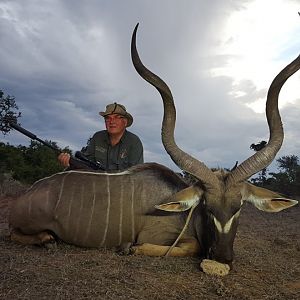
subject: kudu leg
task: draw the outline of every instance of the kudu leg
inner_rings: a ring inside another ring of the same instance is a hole
[[[178,243],[177,246],[172,249],[168,256],[181,257],[192,256],[196,256],[200,253],[200,249],[199,245],[197,241],[192,239],[190,240],[185,240],[181,242]],[[137,255],[158,256],[165,256],[168,251],[170,247],[171,246],[167,246],[157,245],[148,243],[144,243],[140,245],[131,246],[132,254]]]
[[[24,234],[18,230],[14,229],[11,233],[11,237],[10,235],[11,240],[22,244],[29,245],[35,245],[33,244],[39,245],[49,243],[55,241],[55,239],[52,235],[45,231],[40,232],[40,233],[28,235],[26,234]]]

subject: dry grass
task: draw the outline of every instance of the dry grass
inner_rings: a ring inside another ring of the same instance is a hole
[[[0,239],[1,250],[0,255],[1,266],[0,279],[0,299],[252,299],[300,299],[300,206],[275,214],[268,214],[256,210],[247,204],[241,215],[240,224],[235,244],[236,257],[234,263],[234,269],[226,277],[218,277],[207,275],[200,271],[199,260],[195,258],[156,258],[136,256],[119,256],[111,251],[103,249],[85,249],[59,243],[56,249],[48,250],[42,247],[17,245],[6,238]],[[7,228],[7,219],[8,207],[13,198],[1,198],[0,203],[1,214],[0,226]]]

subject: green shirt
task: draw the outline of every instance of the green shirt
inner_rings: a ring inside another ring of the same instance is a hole
[[[103,167],[106,171],[115,170],[123,170],[137,164],[143,163],[143,147],[141,142],[139,138],[134,134],[126,130],[119,143],[114,146],[111,145],[108,133],[106,130],[103,130],[95,133],[91,139],[86,149],[82,151],[85,156],[92,161],[99,162]]]

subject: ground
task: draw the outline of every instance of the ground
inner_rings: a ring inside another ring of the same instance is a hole
[[[199,267],[200,261],[196,258],[159,258],[135,256],[119,256],[110,250],[100,249],[87,249],[59,243],[56,249],[48,249],[36,246],[23,246],[10,241],[7,236],[8,230],[7,218],[13,197],[1,197],[0,202],[0,262],[1,266],[0,279],[0,299],[242,299],[300,299],[300,205],[279,213],[273,214],[258,211],[248,204],[243,208],[240,220],[240,224],[234,246],[235,252],[234,268],[226,277],[220,277],[208,275],[201,272]]]

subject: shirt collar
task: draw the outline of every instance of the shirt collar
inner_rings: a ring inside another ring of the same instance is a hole
[[[125,131],[121,138],[119,143],[117,144],[122,143],[125,141],[127,135],[127,131],[125,128]],[[110,140],[109,135],[106,129],[106,133],[104,141],[105,141],[107,145],[110,145]]]

